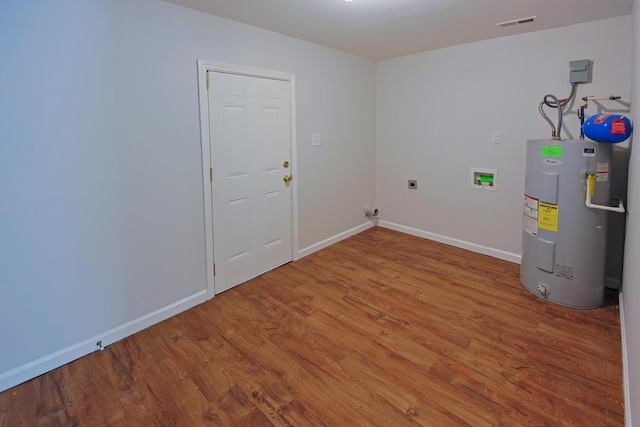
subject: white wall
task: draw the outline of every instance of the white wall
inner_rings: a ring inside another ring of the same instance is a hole
[[[196,61],[200,59],[296,74],[299,208],[299,248],[304,248],[367,223],[361,208],[375,202],[375,62],[156,0],[61,0],[33,2],[2,0],[0,8],[0,244],[0,391],[95,349],[97,338],[107,344],[206,299],[203,200]],[[311,133],[322,133],[323,146],[311,147]]]
[[[633,426],[633,421],[640,424],[640,272],[640,214],[640,150],[636,146],[638,139],[637,134],[640,123],[640,109],[635,108],[633,115],[636,136],[633,141],[629,169],[629,188],[627,206],[628,211],[625,247],[625,259],[621,299],[623,334],[623,345],[625,366],[626,416],[626,426]],[[640,104],[640,4],[639,0],[634,0],[632,17],[633,23],[633,82],[632,103],[636,105]]]
[[[617,18],[457,46],[378,62],[377,161],[377,202],[382,224],[517,262],[521,249],[521,224],[526,140],[548,138],[551,130],[537,111],[538,104],[548,92],[564,98],[569,94],[569,61],[580,59],[593,59],[593,84],[580,85],[577,96],[617,94],[628,104],[630,96],[631,17]],[[470,171],[472,167],[498,170],[498,192],[470,189]],[[563,138],[579,136],[579,123],[574,112],[579,102],[565,115]],[[407,190],[407,179],[418,179],[418,190]],[[492,131],[501,131],[502,143],[492,144]],[[593,105],[586,111],[589,115],[597,113]]]

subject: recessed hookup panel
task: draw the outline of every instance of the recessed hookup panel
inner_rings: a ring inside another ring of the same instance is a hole
[[[484,190],[497,191],[497,170],[493,169],[486,169],[472,168],[470,176],[471,178],[471,188],[482,189]]]

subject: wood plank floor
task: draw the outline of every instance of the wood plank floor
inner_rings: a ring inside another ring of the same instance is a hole
[[[90,355],[0,394],[0,426],[12,426],[351,426],[623,426],[624,420],[619,313],[615,291],[602,309],[583,311],[556,306],[532,296],[520,285],[518,265],[377,227],[236,287],[203,304]]]

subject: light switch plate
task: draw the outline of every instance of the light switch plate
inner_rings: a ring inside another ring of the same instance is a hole
[[[495,144],[500,144],[501,140],[501,132],[499,131],[493,131],[492,136],[492,143]]]

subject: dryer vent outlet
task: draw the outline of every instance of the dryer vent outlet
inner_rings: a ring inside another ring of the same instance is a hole
[[[378,209],[376,208],[365,207],[365,215],[368,217],[377,217],[378,215]]]

